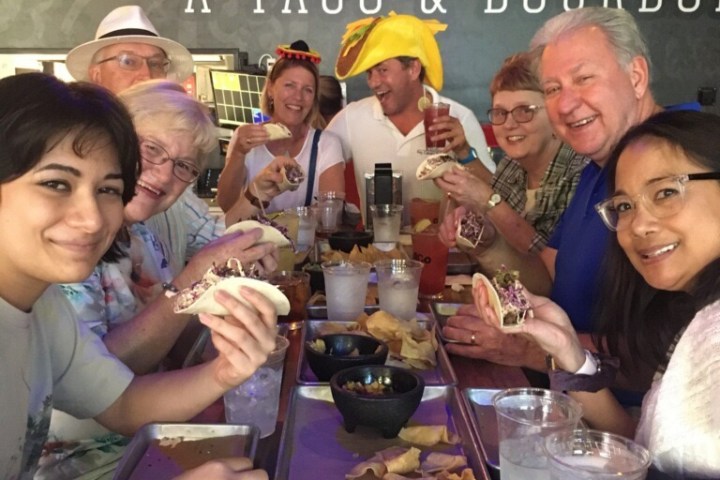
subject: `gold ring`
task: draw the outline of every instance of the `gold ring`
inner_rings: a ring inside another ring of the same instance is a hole
[[[470,339],[471,344],[476,344],[476,337],[475,333],[472,333]]]

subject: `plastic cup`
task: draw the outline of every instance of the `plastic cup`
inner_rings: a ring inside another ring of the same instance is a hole
[[[396,246],[400,236],[400,230],[402,219],[403,205],[381,204],[378,205],[370,205],[373,229],[373,243],[382,250],[390,250]]]
[[[354,321],[364,310],[371,265],[366,262],[341,262],[329,261],[321,264],[324,277],[328,319],[336,321]]]
[[[307,312],[306,308],[310,295],[310,273],[299,271],[290,271],[284,270],[275,272],[269,277],[268,282],[277,286],[288,299],[290,303],[290,311],[288,315],[278,316],[278,323],[287,323],[289,330],[295,330],[301,328],[303,322],[307,317]]]
[[[544,444],[549,464],[550,476],[551,480],[611,480],[615,479],[638,480],[645,479],[651,460],[650,452],[644,447],[631,440],[621,436],[595,430],[576,430],[553,433],[547,437]]]
[[[315,239],[315,233],[317,226],[317,207],[310,207],[302,206],[289,210],[297,214],[299,219],[297,239],[296,244],[299,250],[314,245]]]
[[[337,231],[341,223],[341,218],[344,201],[344,195],[339,192],[330,191],[326,192],[320,192],[317,197],[317,232],[321,234],[328,234]]]
[[[437,229],[429,227],[421,232],[415,232],[411,234],[412,247],[413,251],[413,259],[419,261],[424,264],[421,275],[419,287],[419,296],[425,298],[438,298],[442,293],[445,287],[449,251],[448,247],[441,242]]]
[[[545,440],[551,433],[572,433],[581,417],[581,405],[567,395],[549,390],[534,388],[515,388],[502,391],[492,397],[498,420],[498,437],[501,475],[503,480],[525,480],[529,479],[546,480],[550,478],[548,462],[544,447]]]
[[[423,219],[428,219],[434,224],[438,224],[440,215],[440,200],[433,200],[420,198],[416,197],[411,200],[409,211],[410,222],[413,226]]]
[[[446,103],[438,102],[430,105],[423,110],[424,116],[425,140],[426,149],[430,152],[438,151],[445,146],[445,140],[441,140],[434,142],[430,140],[432,136],[444,132],[442,131],[438,131],[430,132],[428,129],[434,122],[436,118],[449,115],[450,105]]]
[[[423,265],[420,261],[400,259],[377,260],[374,264],[377,274],[380,309],[385,311],[400,319],[407,320],[416,318],[419,284]]]
[[[227,424],[254,424],[260,429],[260,438],[264,438],[272,434],[276,429],[283,373],[284,361],[289,342],[285,337],[278,335],[276,339],[276,348],[269,356],[266,362],[256,370],[248,380],[224,394],[225,414]]]

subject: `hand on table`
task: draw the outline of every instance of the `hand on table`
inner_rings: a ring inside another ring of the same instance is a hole
[[[248,458],[240,457],[219,459],[209,461],[202,465],[186,472],[174,478],[177,480],[203,480],[207,479],[220,480],[268,480],[268,475],[264,470],[254,469],[252,463]]]
[[[212,341],[219,355],[212,361],[216,380],[228,389],[236,386],[248,379],[267,359],[276,346],[277,324],[277,314],[273,304],[259,292],[248,287],[240,287],[239,294],[250,303],[246,305],[222,290],[215,292],[215,300],[226,308],[231,313],[223,318],[208,314],[199,314],[199,321],[210,329]]]

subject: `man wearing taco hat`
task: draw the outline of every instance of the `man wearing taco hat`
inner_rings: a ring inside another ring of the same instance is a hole
[[[66,60],[67,69],[76,80],[89,81],[109,89],[114,93],[118,93],[139,82],[159,78],[182,82],[193,73],[193,60],[190,52],[181,44],[165,37],[161,37],[140,6],[130,5],[115,8],[100,22],[94,39],[75,48],[68,53]],[[177,265],[184,265],[189,258],[203,246],[224,233],[225,227],[224,220],[210,215],[208,206],[188,188],[178,200],[167,210],[154,216],[144,223],[160,238],[173,254]]]
[[[411,15],[401,15],[391,12],[389,16],[359,20],[348,25],[342,41],[335,69],[336,77],[342,80],[367,71],[367,83],[373,95],[352,103],[336,115],[327,129],[340,137],[345,159],[354,163],[355,174],[363,214],[366,209],[364,174],[373,171],[375,162],[392,162],[393,170],[402,172],[404,204],[414,197],[427,198],[441,198],[441,191],[430,182],[415,181],[415,171],[425,157],[420,151],[425,148],[425,138],[422,107],[428,103],[443,102],[450,105],[450,120],[435,122],[435,131],[447,131],[438,134],[435,140],[446,139],[446,150],[452,150],[461,163],[466,163],[477,175],[490,177],[495,167],[489,156],[486,142],[479,122],[472,111],[458,103],[438,94],[443,85],[443,70],[441,56],[434,34],[448,27],[434,20],[423,20]]]

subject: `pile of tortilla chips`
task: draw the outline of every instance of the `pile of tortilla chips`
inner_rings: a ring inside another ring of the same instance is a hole
[[[404,259],[408,256],[402,251],[397,248],[387,251],[380,250],[372,244],[366,247],[355,245],[350,253],[334,250],[330,250],[322,253],[322,261],[363,261],[372,264],[376,261],[387,259]]]
[[[430,331],[418,324],[417,320],[401,320],[384,311],[380,310],[368,316],[364,314],[349,328],[345,325],[327,322],[320,331],[320,335],[345,332],[349,330],[361,331],[387,343],[390,353],[390,358],[397,360],[412,368],[423,370],[434,368],[437,364],[436,351],[438,347],[434,324]]]
[[[462,455],[454,455],[438,452],[430,452],[421,464],[420,459],[421,451],[414,447],[406,448],[397,446],[388,448],[378,452],[371,458],[357,465],[344,477],[348,480],[374,478],[386,480],[400,480],[416,478],[415,474],[419,472],[423,479],[452,480],[475,480],[474,474],[470,468],[466,468],[468,459]],[[462,469],[459,474],[451,471]],[[412,477],[404,476],[411,473]]]

